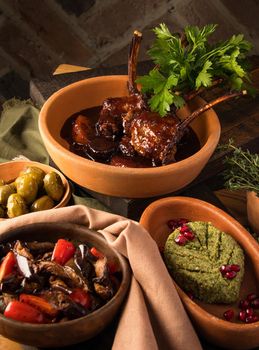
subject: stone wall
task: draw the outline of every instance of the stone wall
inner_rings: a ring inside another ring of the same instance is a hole
[[[153,39],[151,28],[164,21],[174,32],[180,30],[187,25],[203,25],[209,23],[219,23],[215,38],[224,39],[235,33],[244,33],[245,37],[254,44],[253,54],[259,54],[259,23],[258,19],[259,11],[259,0],[140,0],[0,0],[0,76],[9,71],[14,71],[25,80],[29,80],[32,76],[42,78],[52,73],[59,63],[72,64],[91,67],[116,65],[127,62],[128,47],[134,28],[143,32],[143,40],[140,55],[140,60],[147,59],[146,50]]]

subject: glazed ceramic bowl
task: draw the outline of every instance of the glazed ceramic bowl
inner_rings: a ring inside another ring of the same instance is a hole
[[[54,171],[60,175],[63,184],[65,189],[64,194],[60,201],[56,204],[54,208],[57,208],[66,206],[71,196],[71,191],[69,183],[65,176],[59,171],[56,169],[48,165],[37,162],[24,160],[17,160],[13,161],[7,162],[0,164],[0,179],[4,180],[5,183],[9,183],[11,182],[18,177],[20,173],[24,168],[28,166],[32,166],[37,167],[43,170],[46,174],[52,171]]]
[[[69,151],[69,145],[60,135],[61,129],[68,117],[84,109],[101,105],[104,99],[108,97],[116,97],[128,95],[127,84],[128,76],[102,76],[80,81],[67,86],[53,94],[46,102],[41,110],[39,118],[39,129],[44,143],[53,161],[64,174],[76,183],[88,189],[102,194],[119,197],[134,198],[141,198],[167,194],[180,189],[184,187],[196,178],[208,161],[216,147],[220,136],[220,124],[217,115],[213,110],[209,110],[198,117],[191,125],[198,137],[202,148],[193,155],[183,160],[173,164],[154,168],[122,168],[104,164],[85,159]],[[185,109],[181,111],[180,117],[185,118],[192,111],[205,102],[198,98]]]
[[[259,245],[245,229],[235,220],[223,211],[208,203],[197,199],[185,197],[170,197],[152,202],[144,211],[141,217],[140,222],[148,231],[162,250],[169,234],[171,233],[167,225],[168,220],[180,218],[185,218],[191,221],[205,221],[210,222],[219,229],[231,235],[242,247],[245,253],[245,273],[240,292],[240,299],[244,299],[249,293],[254,292],[259,296]],[[223,319],[223,313],[228,309],[233,309],[236,316],[240,310],[238,307],[238,303],[229,305],[209,304],[192,299],[175,283],[177,290],[186,309],[197,331],[210,342],[224,348],[233,349],[251,349],[259,346],[259,322],[247,324],[239,322],[235,315],[235,321],[227,321]]]
[[[93,312],[83,317],[61,323],[51,324],[33,324],[20,322],[7,318],[0,314],[0,333],[5,337],[20,343],[38,347],[62,347],[78,343],[84,341],[93,337],[102,331],[114,318],[120,309],[128,290],[130,279],[130,272],[127,261],[123,257],[107,244],[105,239],[98,233],[80,225],[65,223],[40,223],[29,225],[14,229],[1,235],[0,242],[12,241],[18,239],[28,241],[50,241],[55,242],[60,238],[68,238],[85,243],[90,243],[103,253],[109,258],[116,260],[122,273],[122,279],[118,290],[111,300],[108,301],[105,305]]]

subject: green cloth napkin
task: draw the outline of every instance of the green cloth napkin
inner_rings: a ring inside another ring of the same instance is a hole
[[[111,213],[111,210],[97,200],[91,197],[87,197],[84,195],[80,195],[72,193],[73,204],[81,204],[94,209],[100,210]]]
[[[38,126],[38,122],[39,110],[34,106],[30,100],[22,101],[14,98],[5,102],[3,105],[3,110],[0,119],[0,162],[3,162],[11,160],[16,157],[23,156],[32,160],[47,164],[49,163],[49,157],[39,133]]]
[[[41,138],[38,127],[39,109],[34,106],[31,100],[21,100],[14,98],[5,102],[2,107],[3,109],[0,118],[0,162],[4,162],[9,161],[15,158],[21,158],[25,157],[31,160],[42,163],[49,164],[49,156]],[[87,195],[75,187],[72,194],[72,204],[82,204],[88,207],[109,212],[109,209],[97,200]]]

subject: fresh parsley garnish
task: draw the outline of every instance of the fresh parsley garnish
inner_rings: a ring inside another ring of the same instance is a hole
[[[202,28],[195,26],[189,26],[185,28],[184,35],[172,34],[166,25],[162,23],[159,27],[153,28],[156,38],[148,53],[156,66],[146,75],[141,77],[136,81],[142,85],[142,92],[147,94],[151,110],[158,112],[161,116],[165,116],[169,112],[172,105],[178,108],[185,104],[184,96],[190,92],[212,86],[215,79],[223,78],[224,83],[232,90],[241,90],[247,87],[249,80],[247,69],[246,57],[252,46],[249,42],[245,40],[242,34],[234,35],[228,40],[211,44],[208,41],[209,36],[216,30],[217,25],[211,24],[207,25]]]

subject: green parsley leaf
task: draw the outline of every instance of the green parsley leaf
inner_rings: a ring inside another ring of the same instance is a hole
[[[196,83],[195,85],[198,90],[201,86],[203,86],[207,87],[211,85],[212,79],[212,74],[209,73],[209,70],[212,65],[212,62],[208,60],[209,61],[206,61],[202,69],[198,75],[196,79]]]
[[[167,25],[163,23],[153,29],[156,36],[155,40],[148,52],[156,67],[147,74],[136,80],[141,84],[142,92],[150,96],[149,103],[151,110],[158,112],[161,116],[165,116],[169,112],[172,105],[179,109],[184,103],[183,97],[187,94],[203,87],[207,88],[210,87],[215,79],[223,78],[226,84],[233,89],[238,90],[245,88],[249,90],[249,76],[247,70],[246,56],[252,47],[251,43],[245,40],[242,34],[234,35],[228,40],[211,45],[209,42],[209,37],[216,29],[217,25],[213,24],[209,24],[201,28],[194,26],[187,26],[184,31],[184,37],[177,33],[171,33]]]

